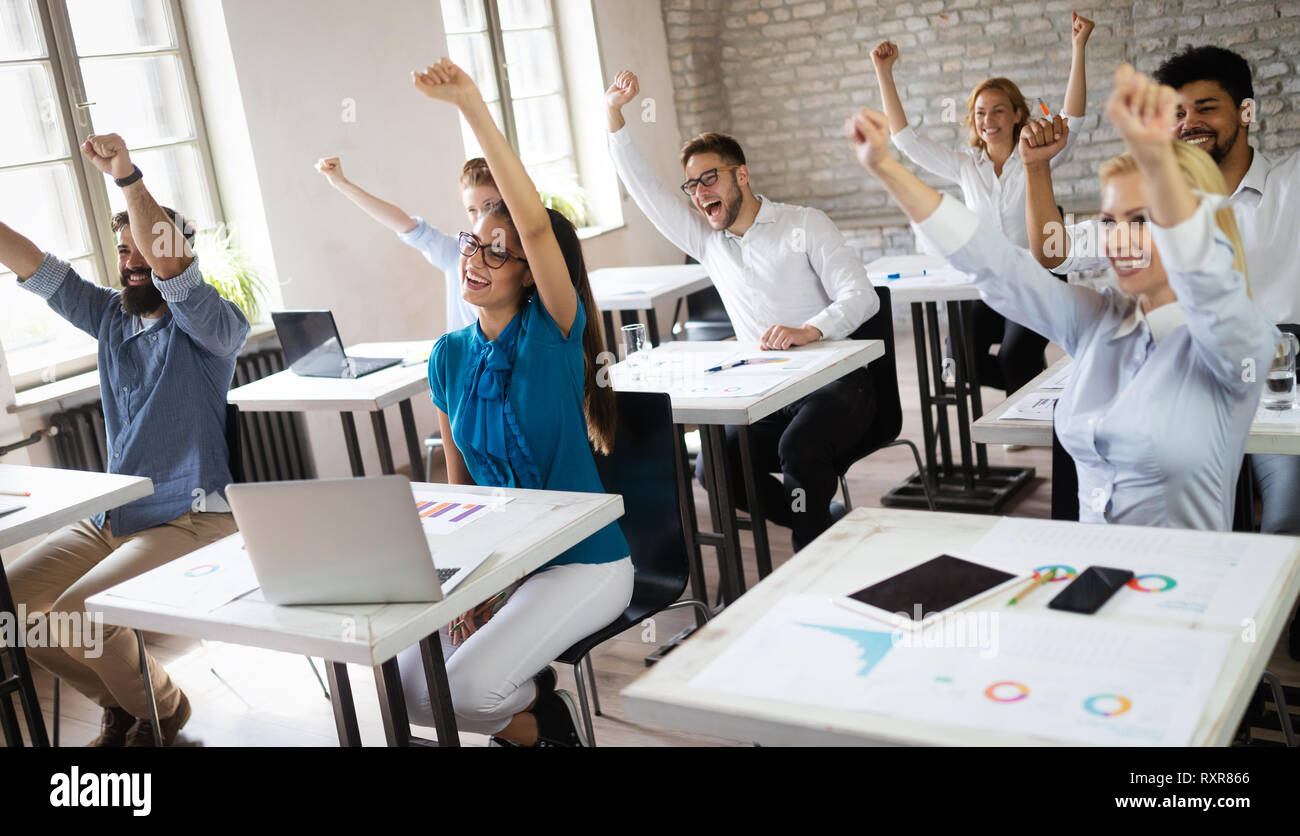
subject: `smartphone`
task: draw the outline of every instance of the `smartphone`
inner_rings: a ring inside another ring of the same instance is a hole
[[[1093,566],[1088,568],[1047,604],[1050,608],[1083,614],[1093,614],[1119,589],[1135,576],[1131,570]]]

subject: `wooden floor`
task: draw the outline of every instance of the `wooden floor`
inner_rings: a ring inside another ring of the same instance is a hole
[[[151,646],[190,699],[194,713],[177,745],[198,746],[337,746],[331,705],[306,658],[232,645],[196,642],[164,636],[152,636]],[[649,626],[634,628],[602,646],[593,656],[603,715],[594,719],[597,742],[604,746],[713,746],[738,744],[730,741],[645,727],[625,717],[619,692],[645,669],[643,658],[659,644],[694,621],[688,610],[660,614]],[[848,476],[853,505],[879,506],[880,496],[915,471],[907,449],[889,448],[856,465]],[[1007,515],[1049,518],[1050,451],[1036,448],[1012,453],[995,446],[989,449],[990,463],[1035,467],[1038,478],[1004,511]],[[100,709],[67,687],[62,692],[61,745],[83,746],[97,735]],[[364,744],[383,745],[384,739],[371,670],[353,665],[350,670]],[[921,435],[913,351],[900,351],[898,369],[905,416],[904,435],[919,443]],[[1288,659],[1280,646],[1269,666],[1289,685],[1300,685],[1300,665]],[[789,531],[772,526],[768,531],[775,566],[791,558]],[[38,690],[49,729],[52,724],[51,678],[38,670]],[[706,497],[697,483],[695,497],[699,519],[708,520]],[[744,549],[747,579],[752,583],[757,574],[751,546]],[[706,549],[705,563],[711,589],[716,588],[716,563]],[[984,401],[989,408],[1002,400],[1002,393],[985,388]],[[560,669],[560,688],[574,689],[570,669]],[[464,733],[464,745],[486,745],[485,737]],[[911,345],[910,334],[903,330],[895,336],[898,346]],[[1061,353],[1051,345],[1047,360],[1054,361]],[[417,733],[432,737],[433,729],[417,729]],[[314,667],[324,675],[319,659]]]

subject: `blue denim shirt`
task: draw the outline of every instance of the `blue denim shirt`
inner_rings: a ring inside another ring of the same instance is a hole
[[[225,436],[226,401],[238,354],[251,328],[241,311],[202,280],[197,259],[179,276],[166,280],[152,277],[169,308],[155,327],[137,333],[133,318],[122,311],[119,292],[82,279],[67,263],[47,253],[39,271],[19,285],[45,299],[55,312],[98,340],[98,362],[108,444],[108,472],[151,478],[154,494],[112,510],[113,535],[124,536],[165,523],[191,510],[195,499],[222,492],[231,480]],[[104,527],[105,514],[92,518],[97,527]]]

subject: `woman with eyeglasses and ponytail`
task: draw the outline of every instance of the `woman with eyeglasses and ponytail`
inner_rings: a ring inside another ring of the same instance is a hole
[[[477,322],[441,337],[429,357],[429,380],[445,446],[449,483],[565,491],[603,492],[592,451],[609,453],[615,433],[614,391],[595,382],[603,340],[576,229],[564,216],[544,206],[522,163],[496,125],[476,85],[462,69],[445,59],[412,75],[415,87],[430,98],[457,106],[474,132],[503,199],[477,220],[472,231],[459,235],[459,276],[464,299],[477,310]],[[460,730],[492,735],[503,746],[589,746],[572,694],[555,690],[556,676],[549,663],[575,642],[616,620],[630,601],[634,581],[629,548],[617,523],[612,523],[525,578],[505,600],[493,599],[453,622],[442,635],[452,701]],[[413,721],[432,726],[432,715],[418,647],[409,648],[398,660]]]

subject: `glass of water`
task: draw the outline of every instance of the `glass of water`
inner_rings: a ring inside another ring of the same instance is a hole
[[[1297,356],[1300,352],[1300,342],[1294,334],[1283,332],[1269,369],[1262,398],[1263,406],[1271,410],[1288,410],[1296,407],[1296,374]]]
[[[642,374],[646,352],[648,347],[646,326],[641,322],[622,326],[621,330],[624,359],[626,363],[632,380],[640,380]]]

